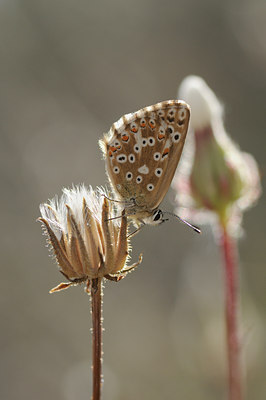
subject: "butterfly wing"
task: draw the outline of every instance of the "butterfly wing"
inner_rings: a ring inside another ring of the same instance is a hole
[[[124,116],[112,126],[109,132],[100,143],[106,157],[107,172],[114,191],[125,203],[133,199],[140,208],[151,211],[158,207],[168,190],[181,155],[187,132],[190,113],[189,107],[185,102],[176,100],[162,102],[142,109],[134,113]]]

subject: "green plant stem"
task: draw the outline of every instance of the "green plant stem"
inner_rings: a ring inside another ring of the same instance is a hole
[[[243,400],[243,385],[242,368],[238,327],[238,271],[237,252],[235,240],[229,235],[226,224],[221,223],[221,250],[223,254],[224,264],[225,286],[225,306],[226,328],[228,363],[229,395],[229,400]]]
[[[92,361],[93,383],[93,389],[92,400],[100,400],[101,396],[102,368],[102,314],[101,316],[102,308],[102,281],[100,277],[96,279],[92,279],[91,286],[91,302],[92,324],[93,328],[92,345]]]

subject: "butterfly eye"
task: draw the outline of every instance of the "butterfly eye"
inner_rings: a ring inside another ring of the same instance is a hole
[[[130,172],[127,172],[126,177],[127,181],[128,181],[132,180],[133,176],[134,175]]]
[[[118,174],[120,171],[119,167],[117,166],[116,165],[113,169],[113,172],[116,174]]]
[[[150,146],[154,146],[155,142],[155,139],[153,137],[149,137],[148,140],[149,147]]]
[[[162,220],[163,214],[161,210],[155,210],[153,214],[153,221],[158,221]]]
[[[137,175],[136,181],[138,184],[142,182],[143,179],[141,175],[139,175],[138,177]]]
[[[157,168],[155,171],[155,175],[158,177],[160,177],[161,176],[163,171],[162,168]]]
[[[147,189],[148,191],[152,191],[154,189],[154,185],[150,183],[150,184],[147,185]]]
[[[161,155],[159,152],[155,152],[157,153],[154,153],[153,157],[155,161],[158,161],[160,159]]]
[[[179,133],[175,133],[173,137],[173,142],[177,143],[180,139],[181,135]]]

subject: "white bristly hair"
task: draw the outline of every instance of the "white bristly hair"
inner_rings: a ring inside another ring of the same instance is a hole
[[[84,221],[83,216],[83,200],[84,198],[94,218],[101,222],[101,213],[104,196],[108,196],[106,189],[102,187],[99,187],[94,191],[91,186],[88,188],[83,184],[69,188],[63,188],[63,193],[61,197],[56,196],[47,203],[40,205],[40,210],[42,217],[48,221],[49,225],[58,239],[61,240],[62,232],[67,233],[67,206],[69,206],[77,223],[81,229],[81,233],[83,234]]]

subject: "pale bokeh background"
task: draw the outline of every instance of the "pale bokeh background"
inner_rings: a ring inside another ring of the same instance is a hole
[[[91,349],[89,301],[82,288],[73,288],[59,294],[49,295],[47,291],[61,281],[61,276],[48,254],[40,227],[34,220],[39,216],[38,204],[60,192],[62,187],[81,182],[95,186],[106,183],[104,167],[98,147],[98,139],[122,114],[136,110],[144,106],[175,97],[177,88],[182,79],[189,74],[201,75],[224,102],[227,129],[244,150],[253,154],[259,162],[261,173],[265,176],[266,48],[266,2],[257,0],[232,1],[155,1],[13,0],[0,2],[0,101],[1,225],[1,365],[0,398],[7,400],[20,399],[57,400],[88,399]],[[104,338],[105,400],[161,399],[220,400],[225,399],[225,359],[223,339],[222,273],[219,257],[210,229],[206,228],[201,238],[174,220],[160,227],[144,229],[133,241],[133,261],[143,251],[144,261],[140,268],[119,284],[107,282],[104,296]],[[247,361],[248,399],[262,400],[266,397],[265,322],[266,297],[265,292],[265,197],[244,217],[245,237],[240,241],[241,266],[243,346]],[[172,209],[170,192],[164,203],[164,209]]]

